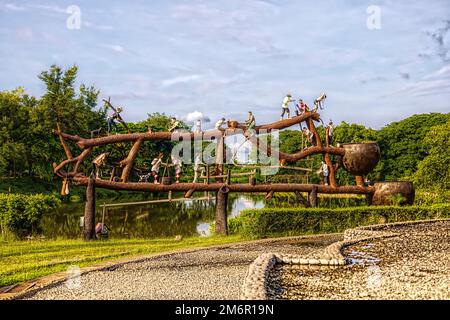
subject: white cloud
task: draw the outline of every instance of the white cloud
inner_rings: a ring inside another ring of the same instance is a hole
[[[25,9],[25,7],[16,5],[17,4],[11,3],[7,3],[3,5],[2,4],[1,8],[6,10],[9,11],[24,11]]]
[[[161,81],[161,85],[164,87],[171,86],[180,83],[185,83],[194,81],[199,80],[202,76],[198,74],[194,74],[192,75],[184,76],[180,76],[168,79],[163,80]]]
[[[124,53],[125,51],[124,47],[120,45],[116,44],[106,44],[102,46],[104,47],[118,53]]]
[[[196,110],[196,111],[189,113],[182,119],[186,121],[187,122],[192,123],[199,119],[203,122],[205,123],[210,122],[210,118],[208,116],[204,115],[203,114],[203,113]]]

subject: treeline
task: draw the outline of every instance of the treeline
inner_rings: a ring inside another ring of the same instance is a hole
[[[107,112],[103,106],[97,104],[99,92],[95,87],[82,84],[76,89],[77,66],[64,70],[57,66],[53,66],[38,76],[47,89],[41,99],[28,95],[23,88],[0,92],[0,176],[19,177],[27,175],[50,181],[54,177],[52,163],[61,161],[65,156],[59,141],[51,132],[58,122],[63,131],[88,138],[94,130],[107,127],[106,120]],[[334,129],[333,144],[354,142],[377,141],[381,149],[381,160],[376,168],[368,177],[373,181],[407,179],[415,181],[418,186],[429,189],[449,189],[450,171],[450,114],[431,113],[415,115],[404,120],[390,123],[378,131],[361,125],[343,122]],[[169,126],[170,118],[166,114],[155,113],[148,115],[148,119],[135,123],[127,123],[132,132],[145,132],[150,128],[154,131],[166,131]],[[172,147],[172,142],[147,142],[142,145],[140,153],[136,161],[136,167],[148,167],[154,156],[160,151],[168,155]],[[293,153],[301,149],[301,138],[299,130],[286,130],[280,133],[281,151]],[[102,152],[109,152],[108,161],[113,164],[126,157],[130,144],[119,144],[114,146],[106,146]],[[298,166],[314,168],[311,182],[318,182],[320,178],[314,171],[319,168],[321,155],[297,162]],[[352,184],[355,180],[344,170],[338,170],[337,179],[340,184]],[[324,136],[324,127],[318,127],[319,133]],[[73,148],[74,154],[78,152]]]
[[[56,129],[56,124],[59,123],[61,130],[68,133],[77,134],[84,137],[89,137],[92,131],[102,128],[106,130],[107,124],[106,120],[107,112],[104,106],[97,104],[99,92],[95,87],[82,84],[76,89],[75,84],[78,68],[74,66],[66,70],[54,65],[47,71],[42,72],[38,77],[42,80],[47,89],[41,99],[28,95],[23,88],[0,92],[0,176],[19,177],[26,175],[39,178],[48,181],[54,177],[52,163],[61,161],[65,156],[58,138],[52,134],[52,129]],[[134,132],[146,132],[150,126],[153,131],[166,131],[169,125],[170,118],[163,114],[156,113],[149,116],[146,120],[136,123],[128,123],[129,128]],[[137,159],[136,165],[143,165],[144,157],[148,159],[156,155],[157,151],[169,152],[172,146],[171,142],[145,142],[141,148],[142,156]],[[129,146],[121,144],[115,147],[107,146],[103,152],[109,152],[109,161],[117,162],[124,158],[128,152]],[[74,154],[78,152],[73,148]]]

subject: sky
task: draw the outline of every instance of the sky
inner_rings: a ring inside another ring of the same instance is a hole
[[[269,123],[280,119],[282,98],[290,91],[295,99],[302,98],[309,106],[323,91],[328,95],[321,118],[326,121],[357,123],[376,128],[418,113],[450,112],[450,0],[413,1],[355,1],[246,0],[134,1],[0,1],[0,90],[10,90],[22,85],[30,95],[41,96],[45,89],[37,74],[55,64],[68,68],[75,64],[79,67],[78,84],[94,85],[101,93],[101,98],[110,96],[113,104],[124,106],[123,118],[127,121],[145,120],[148,113],[161,112],[189,121],[201,116],[206,129],[223,117],[244,122],[250,109],[254,112],[257,124]]]

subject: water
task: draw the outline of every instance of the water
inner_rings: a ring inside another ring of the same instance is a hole
[[[212,196],[209,200],[192,200],[162,203],[134,205],[108,208],[105,213],[104,221],[110,231],[111,237],[120,238],[145,238],[166,237],[178,235],[189,236],[207,236],[211,234],[210,226],[215,217],[215,200]],[[82,232],[79,219],[83,216],[84,207],[83,203],[64,204],[64,205],[53,213],[43,217],[42,223],[44,235],[49,238],[61,237],[68,238],[79,238]],[[243,209],[258,208],[263,208],[265,205],[263,196],[247,195],[229,195],[228,217],[236,217]],[[97,202],[96,223],[102,221],[102,209]],[[131,202],[133,201],[104,201],[105,203],[124,202]],[[182,198],[182,194],[174,194],[172,198]]]

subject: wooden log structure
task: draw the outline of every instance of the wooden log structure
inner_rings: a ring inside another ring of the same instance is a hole
[[[148,132],[111,135],[95,138],[83,138],[77,135],[72,135],[62,132],[59,126],[53,133],[58,136],[65,152],[67,159],[58,164],[54,164],[54,171],[57,175],[78,185],[86,186],[86,199],[84,230],[84,236],[87,240],[95,238],[95,187],[113,190],[121,190],[151,192],[184,192],[186,198],[190,198],[194,192],[216,192],[216,233],[227,234],[227,201],[229,192],[250,193],[265,193],[269,199],[276,192],[308,192],[308,205],[312,207],[317,206],[317,193],[336,194],[366,194],[369,200],[375,192],[374,187],[364,185],[362,176],[356,176],[357,186],[338,186],[335,179],[335,167],[332,162],[331,155],[342,157],[347,153],[345,147],[332,147],[326,137],[324,146],[314,125],[314,121],[320,121],[320,115],[316,112],[306,112],[298,116],[268,124],[256,126],[254,131],[258,134],[286,128],[304,122],[313,135],[313,146],[301,150],[292,154],[273,151],[256,136],[249,138],[252,143],[256,143],[258,150],[264,152],[269,156],[279,158],[283,169],[285,161],[294,162],[314,154],[323,154],[324,160],[329,168],[330,185],[296,184],[283,183],[271,184],[257,184],[251,176],[249,183],[231,184],[231,177],[252,175],[256,173],[238,173],[234,174],[229,170],[224,173],[225,137],[245,133],[247,129],[243,124],[221,130],[214,129],[200,133],[182,132]],[[215,174],[211,174],[209,165],[206,166],[206,176],[202,176],[204,183],[188,183],[162,184],[129,182],[129,177],[136,157],[143,142],[160,140],[177,141],[181,139],[185,141],[202,140],[217,141]],[[107,180],[97,178],[78,172],[79,166],[92,152],[94,148],[117,143],[133,143],[126,158],[119,162],[122,169],[120,182],[113,179],[114,174]],[[73,157],[66,143],[68,141],[75,143],[82,151],[78,156]],[[73,167],[71,171],[65,168],[70,165]],[[312,169],[299,168],[304,171]],[[211,183],[210,178],[215,179]]]

